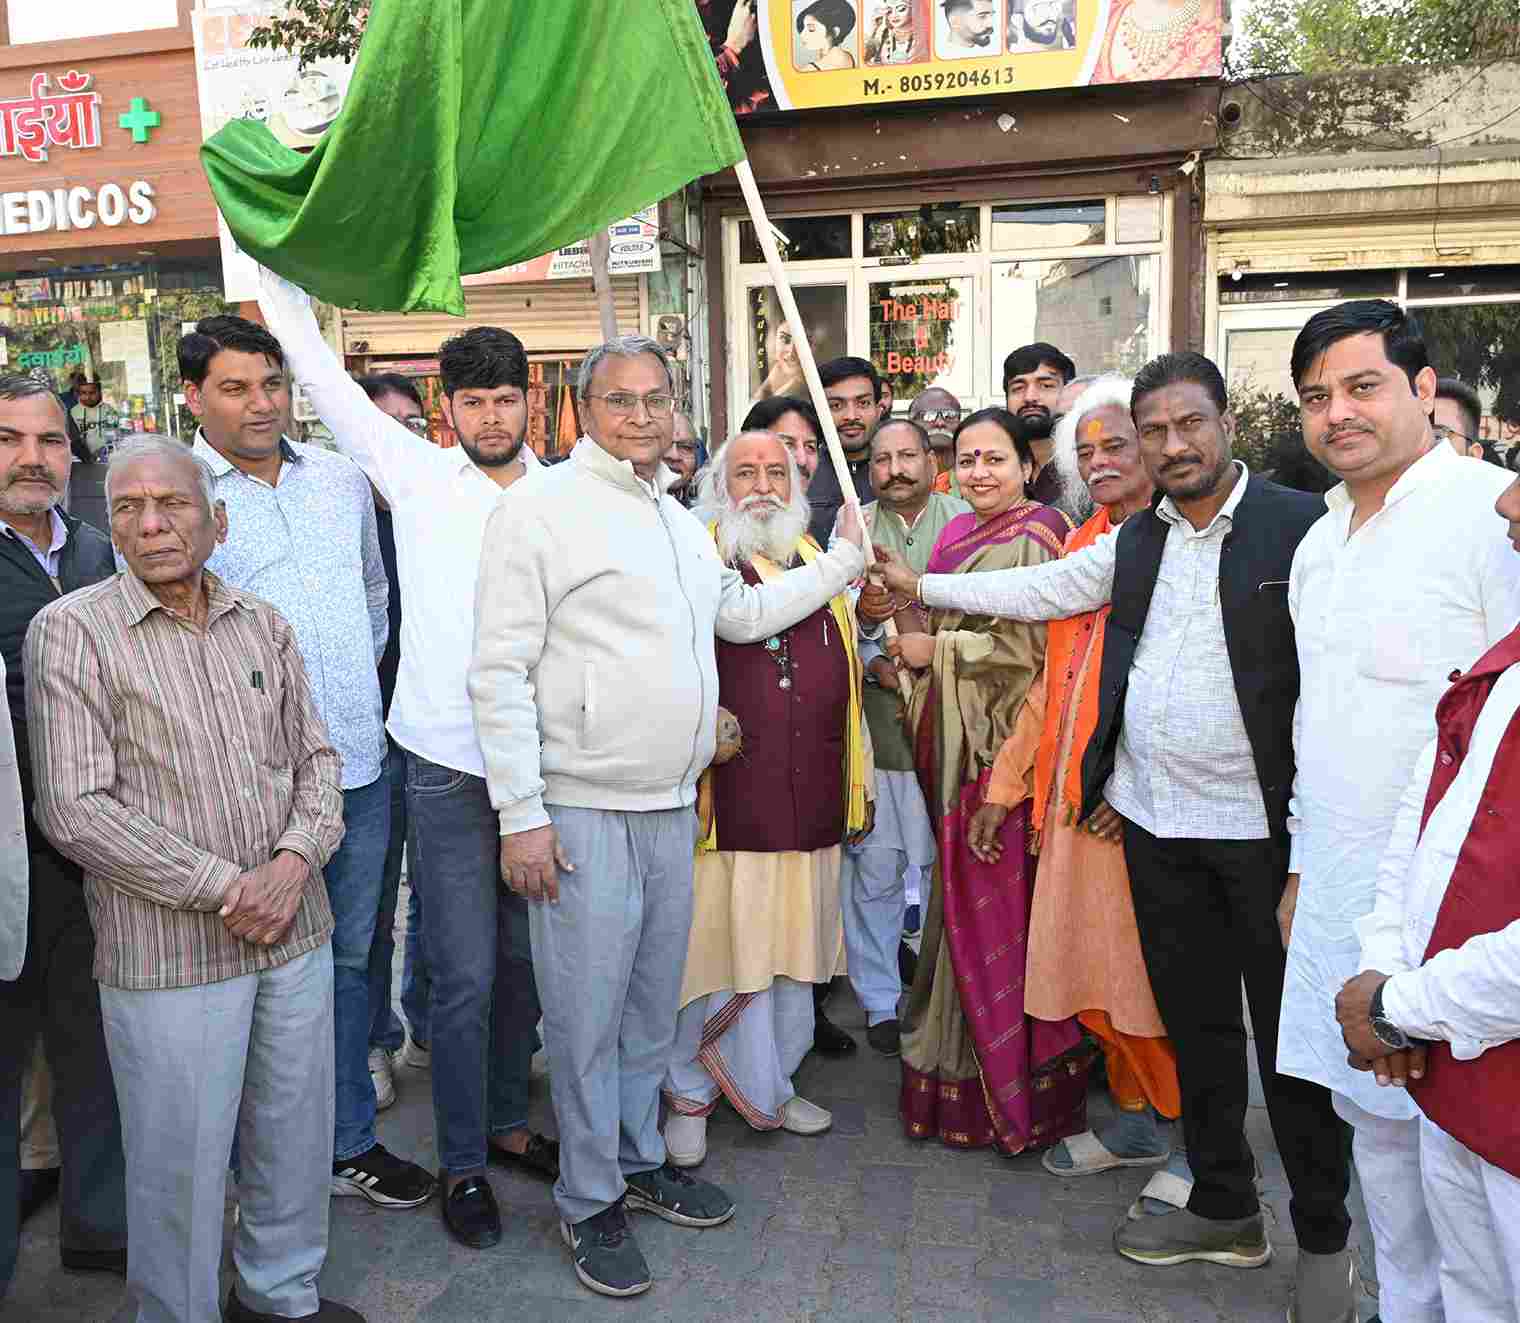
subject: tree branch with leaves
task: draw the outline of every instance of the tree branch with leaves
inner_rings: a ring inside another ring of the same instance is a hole
[[[371,8],[371,0],[290,0],[285,12],[256,27],[247,38],[247,45],[254,48],[291,51],[297,55],[302,68],[320,60],[333,59],[351,62],[357,55]]]

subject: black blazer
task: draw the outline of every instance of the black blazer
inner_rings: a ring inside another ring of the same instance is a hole
[[[33,792],[23,670],[23,643],[32,618],[61,594],[24,544],[9,533],[0,533],[0,650],[5,660],[7,700],[11,709],[29,848],[45,848],[45,843],[32,818]],[[68,536],[59,558],[59,583],[64,594],[111,577],[117,570],[110,540],[94,527],[60,511]]]
[[[1283,839],[1294,774],[1292,724],[1300,687],[1295,635],[1287,600],[1289,574],[1296,549],[1310,527],[1327,511],[1323,497],[1292,490],[1253,475],[1238,505],[1220,554],[1219,589],[1224,632],[1238,699],[1256,767],[1271,834]],[[1130,669],[1151,603],[1169,526],[1156,512],[1160,493],[1150,509],[1126,519],[1118,534],[1111,612],[1104,639],[1098,724],[1083,758],[1084,817],[1096,809],[1113,770]]]

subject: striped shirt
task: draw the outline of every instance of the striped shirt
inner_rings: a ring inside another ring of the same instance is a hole
[[[26,641],[27,702],[39,824],[58,849],[81,865],[96,943],[95,977],[104,984],[130,990],[176,988],[215,982],[278,966],[326,942],[334,924],[320,872],[343,835],[339,758],[314,707],[293,629],[270,605],[205,573],[210,609],[204,631],[166,610],[129,571],[50,603],[33,620]],[[295,918],[283,941],[272,947],[255,946],[229,934],[217,912],[229,885],[280,850],[295,851],[312,867]]]

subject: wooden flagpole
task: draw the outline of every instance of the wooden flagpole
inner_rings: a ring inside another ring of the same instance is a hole
[[[818,372],[807,330],[800,316],[793,292],[749,162],[743,157],[734,168],[783,313],[788,323],[809,392],[824,431],[824,439],[846,505],[853,507],[863,534],[863,550],[868,571],[875,561],[870,532],[866,527],[859,499]],[[911,697],[912,685],[907,675],[899,670],[899,682],[905,702]],[[884,623],[888,639],[897,637],[895,621],[890,618]]]

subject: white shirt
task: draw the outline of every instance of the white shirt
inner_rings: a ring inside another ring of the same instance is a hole
[[[1511,667],[1498,678],[1476,722],[1471,745],[1456,778],[1431,814],[1422,837],[1418,830],[1437,752],[1434,739],[1422,752],[1401,804],[1387,850],[1378,871],[1375,909],[1356,922],[1361,941],[1360,967],[1392,974],[1383,992],[1383,1012],[1398,1026],[1416,1038],[1448,1042],[1457,1060],[1472,1060],[1488,1049],[1520,1037],[1520,920],[1492,933],[1479,935],[1425,963],[1424,956],[1455,865],[1483,796],[1497,750],[1520,709],[1520,667]]]
[[[377,408],[324,342],[304,291],[265,270],[259,302],[270,331],[280,340],[291,368],[332,433],[338,448],[358,464],[391,507],[402,605],[400,660],[387,728],[399,746],[442,766],[483,778],[485,771],[466,685],[474,635],[474,603],[484,528],[503,490],[459,448],[438,448]],[[520,451],[527,469],[519,484],[534,482],[543,471],[528,446]]]
[[[1294,729],[1297,770],[1288,826],[1292,839],[1290,870],[1302,875],[1287,964],[1277,1063],[1279,1071],[1326,1085],[1376,1115],[1409,1119],[1416,1111],[1405,1092],[1379,1087],[1369,1073],[1350,1069],[1333,1005],[1340,987],[1363,968],[1355,923],[1373,908],[1379,862],[1417,757],[1435,731],[1435,708],[1455,669],[1465,669],[1512,629],[1520,615],[1520,563],[1492,506],[1512,475],[1437,444],[1404,473],[1389,492],[1382,508],[1352,534],[1353,499],[1343,483],[1327,494],[1328,515],[1308,531],[1295,556],[1288,592],[1302,674]]]
[[[1218,590],[1220,554],[1250,476],[1244,464],[1236,461],[1237,480],[1226,503],[1205,529],[1195,531],[1168,496],[1159,503],[1156,513],[1169,524],[1155,590],[1130,671],[1114,771],[1104,794],[1114,810],[1159,838],[1262,839],[1270,835],[1266,812],[1229,662]],[[1024,620],[1051,620],[1098,610],[1112,598],[1118,529],[1082,550],[1040,566],[985,573],[923,576],[920,590],[926,604]]]

